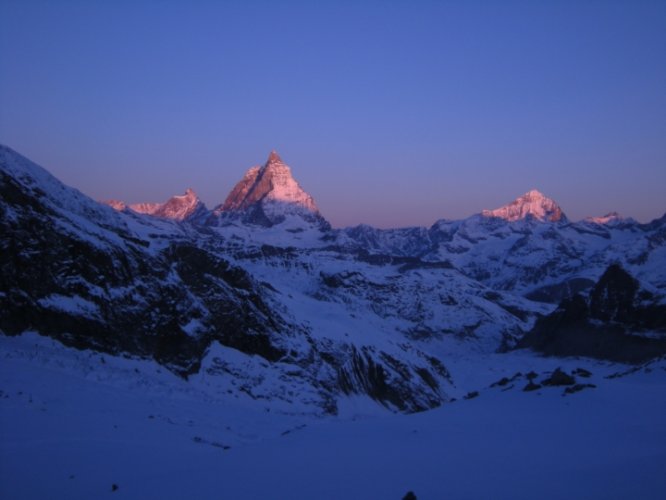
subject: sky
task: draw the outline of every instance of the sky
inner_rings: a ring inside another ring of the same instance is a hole
[[[303,188],[315,198],[323,215],[336,227],[365,223],[380,227],[427,226],[442,218],[456,219],[501,206],[534,187],[557,201],[571,220],[616,211],[644,222],[666,213],[666,1],[440,1],[230,2],[218,1],[63,1],[0,0],[0,141],[43,166],[60,179],[95,199],[118,199],[128,202],[163,201],[191,186],[210,208],[220,203],[249,167],[264,163],[271,149],[277,150]]]

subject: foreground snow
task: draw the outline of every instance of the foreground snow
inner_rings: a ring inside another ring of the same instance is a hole
[[[666,363],[661,361],[621,377],[605,378],[629,367],[585,360],[542,359],[525,352],[451,359],[448,365],[460,396],[476,390],[480,396],[445,405],[439,409],[414,415],[393,415],[366,398],[348,399],[337,418],[320,418],[300,411],[286,411],[227,388],[224,376],[196,375],[186,382],[151,362],[110,357],[87,351],[75,351],[31,333],[16,338],[0,337],[0,498],[98,498],[109,494],[121,498],[339,498],[380,499],[401,498],[410,489],[420,498],[663,498],[666,494]],[[562,386],[524,393],[522,379],[497,388],[489,385],[505,376],[534,369],[541,378],[560,365],[566,372],[581,367],[593,372],[591,378],[580,381],[598,386],[564,397]]]

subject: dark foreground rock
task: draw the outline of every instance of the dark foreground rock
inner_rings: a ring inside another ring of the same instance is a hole
[[[651,292],[641,289],[640,283],[636,280],[619,265],[615,264],[609,267],[587,297],[578,295],[561,303],[558,309],[551,314],[538,320],[534,328],[519,341],[517,348],[528,348],[550,356],[582,356],[627,363],[640,363],[666,353],[666,307]]]

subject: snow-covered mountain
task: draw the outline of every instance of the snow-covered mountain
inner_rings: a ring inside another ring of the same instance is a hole
[[[532,192],[521,198],[523,205],[501,211],[506,217],[477,215],[461,221],[440,221],[432,227],[384,230],[364,226],[333,231],[275,152],[261,168],[251,169],[214,213],[205,212],[192,190],[161,205],[149,216],[130,209],[113,210],[66,186],[34,164],[4,146],[0,151],[3,269],[0,302],[0,330],[13,336],[32,329],[73,347],[151,358],[185,377],[198,372],[213,348],[224,353],[211,372],[232,377],[244,390],[275,405],[296,401],[308,411],[336,413],[340,398],[356,393],[395,410],[409,412],[431,408],[451,399],[457,390],[446,363],[451,357],[511,349],[559,300],[591,288],[610,264],[617,261],[658,297],[666,288],[666,224],[663,218],[645,226],[631,221],[622,225],[568,222],[554,202]]]
[[[137,213],[149,215],[156,217],[180,221],[199,219],[203,218],[209,213],[205,205],[191,188],[188,188],[183,195],[176,195],[172,197],[164,203],[139,203],[127,205],[123,202],[118,200],[112,200],[102,201],[106,204],[119,211],[129,209]]]
[[[611,263],[619,263],[640,279],[666,291],[666,270],[663,265],[666,254],[666,216],[646,224],[641,224],[632,219],[619,219],[610,217],[602,224],[596,221],[569,222],[559,209],[552,209],[551,214],[561,213],[557,221],[530,215],[514,220],[480,214],[461,220],[439,220],[431,228],[382,229],[360,226],[339,231],[335,238],[337,244],[345,248],[367,251],[371,253],[418,257],[427,261],[449,261],[465,275],[492,288],[522,295],[535,300],[555,303],[580,291],[589,289]],[[551,208],[558,205],[548,200],[545,205]]]
[[[524,219],[530,217],[540,221],[559,222],[561,221],[566,222],[566,217],[556,202],[547,197],[537,190],[531,190],[510,203],[504,206],[494,210],[483,210],[482,215],[488,217],[494,217],[503,219],[512,222]]]
[[[116,208],[115,204],[122,209],[129,208],[134,211],[138,213],[149,215],[153,215],[162,205],[162,203],[152,202],[143,202],[127,205],[123,202],[117,203],[119,202],[114,203],[114,199],[108,204],[114,208]]]
[[[433,497],[534,497],[556,472],[562,478],[579,473],[589,492],[608,494],[608,456],[618,456],[616,439],[624,439],[622,461],[613,464],[615,478],[624,478],[620,496],[635,494],[635,478],[645,476],[641,498],[661,498],[664,440],[659,421],[664,409],[664,359],[650,360],[666,351],[666,216],[646,224],[616,217],[571,223],[552,200],[530,193],[492,215],[481,213],[460,221],[440,220],[430,228],[377,229],[367,226],[333,230],[275,153],[263,167],[251,169],[214,214],[204,210],[192,192],[151,207],[105,206],[68,187],[13,150],[0,145],[0,413],[0,496],[42,498],[57,490],[69,498],[93,498],[116,490],[131,498],[188,496],[250,498],[275,496],[274,484],[288,484],[279,496],[293,498],[347,498],[349,490],[331,490],[331,474],[344,477],[353,462],[362,498],[390,498],[413,489]],[[515,472],[526,463],[542,465],[526,476],[533,488],[525,496],[525,478]],[[163,475],[146,477],[141,468],[146,463],[158,463]],[[443,469],[453,476],[444,489],[431,481]],[[294,467],[319,478],[304,485]],[[254,480],[258,472],[272,478],[270,486]],[[33,478],[37,466],[45,471],[40,482],[20,478]],[[234,473],[219,481],[220,464]],[[367,478],[366,463],[382,466]],[[563,358],[559,356],[589,356],[603,359]],[[183,459],[192,467],[183,477]],[[629,368],[617,362],[645,363]],[[567,496],[583,494],[571,486]],[[567,460],[585,453],[580,463]]]
[[[271,151],[267,161],[261,168],[256,166],[249,169],[241,180],[231,191],[224,202],[213,210],[213,217],[209,219],[210,223],[219,223],[219,219],[226,221],[239,219],[246,223],[268,227],[288,221],[299,219],[312,223],[323,229],[327,229],[331,227],[321,215],[312,196],[305,192],[293,177],[289,166],[284,163],[276,151]]]
[[[602,216],[594,217],[587,217],[582,221],[591,224],[603,226],[610,226],[629,225],[637,223],[633,218],[626,218],[622,216],[616,212],[611,212]]]
[[[110,209],[65,186],[41,168],[7,148],[0,149],[1,235],[3,254],[0,302],[0,331],[11,336],[34,330],[75,348],[150,358],[186,377],[198,372],[211,349],[222,350],[226,355],[210,369],[213,374],[233,378],[241,389],[276,405],[298,402],[302,412],[337,413],[337,399],[347,394],[360,394],[398,411],[416,411],[434,407],[449,399],[450,378],[442,362],[416,345],[405,346],[405,336],[396,325],[410,327],[412,320],[383,323],[380,315],[362,310],[352,317],[353,304],[335,305],[331,299],[317,296],[326,285],[321,284],[317,259],[282,249],[226,237],[233,228],[200,226]],[[302,276],[283,272],[291,268],[303,271]]]

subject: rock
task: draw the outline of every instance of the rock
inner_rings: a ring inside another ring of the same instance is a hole
[[[666,306],[656,297],[641,287],[639,282],[616,263],[608,267],[588,296],[578,294],[561,302],[555,311],[537,321],[533,329],[518,342],[517,348],[528,348],[550,356],[582,356],[627,363],[641,363],[666,353],[666,339],[641,336],[642,332],[666,332]]]
[[[490,385],[492,386],[489,387],[495,387],[499,386],[502,387],[508,385],[510,381],[507,377],[503,377],[498,381]]]
[[[592,384],[575,384],[574,386],[568,387],[564,390],[564,395],[568,394],[572,394],[578,392],[587,388],[596,388],[596,385]]]
[[[558,367],[548,378],[543,380],[542,383],[543,385],[552,386],[563,386],[574,385],[576,381],[574,377],[565,373]]]
[[[536,390],[541,388],[542,386],[538,384],[535,384],[531,379],[528,384],[523,388],[523,391],[527,392]]]

